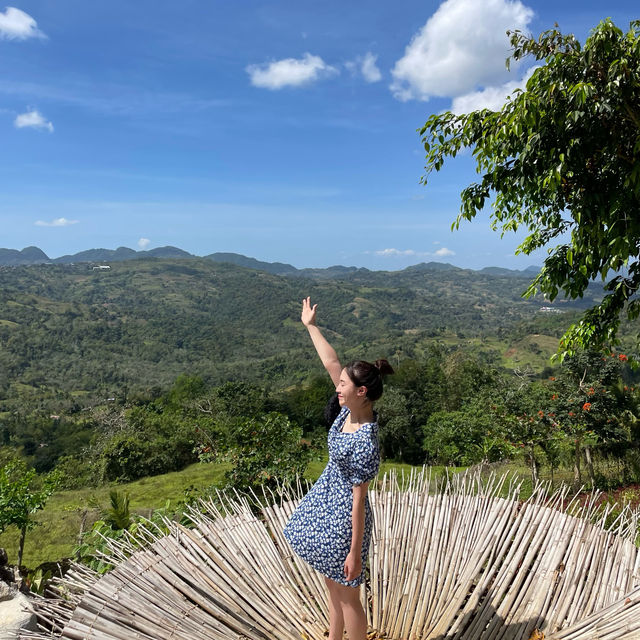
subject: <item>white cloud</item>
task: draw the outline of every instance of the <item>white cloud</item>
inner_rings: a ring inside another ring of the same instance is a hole
[[[344,65],[351,73],[353,75],[361,74],[367,83],[379,82],[382,78],[382,73],[376,64],[377,56],[370,52],[368,52],[363,56],[359,56],[352,60],[345,62]]]
[[[418,255],[416,251],[410,249],[406,250],[399,250],[395,248],[389,248],[377,251],[376,250],[375,254],[383,257],[408,256],[413,256]]]
[[[47,129],[51,134],[54,130],[52,123],[44,118],[40,112],[35,109],[19,115],[14,119],[14,126],[17,128],[24,128],[26,127],[40,129]]]
[[[382,79],[382,75],[376,64],[377,56],[368,51],[361,60],[361,71],[364,78],[367,82],[372,83],[380,81]]]
[[[61,217],[62,218],[57,218],[49,222],[40,220],[36,221],[35,225],[39,226],[52,227],[63,227],[68,226],[76,224],[80,221],[76,220],[71,220]]]
[[[533,15],[533,11],[518,0],[446,0],[413,38],[406,48],[404,56],[397,61],[392,71],[394,80],[390,87],[395,97],[401,100],[418,99],[426,101],[432,96],[443,97],[459,96],[484,87],[504,81],[507,76],[505,61],[509,54],[509,43],[505,32],[509,29],[525,30]]]
[[[451,111],[457,114],[462,114],[481,109],[489,109],[495,111],[500,110],[505,103],[508,97],[517,89],[523,89],[531,76],[538,66],[534,66],[527,71],[521,80],[508,82],[500,86],[492,87],[488,87],[482,90],[469,93],[455,98],[452,102]]]
[[[37,27],[37,22],[28,14],[14,7],[7,7],[4,13],[0,11],[0,39],[19,40],[23,40],[34,37],[45,38],[45,34],[40,31]]]
[[[297,87],[312,83],[323,77],[327,77],[338,73],[337,69],[325,63],[320,57],[305,53],[301,59],[289,58],[268,63],[249,65],[246,69],[252,84],[257,87],[275,90],[288,86]]]
[[[382,257],[405,257],[409,256],[420,257],[443,257],[456,255],[455,252],[445,247],[441,247],[434,252],[422,252],[411,249],[401,250],[394,248],[389,248],[376,251],[375,254]],[[435,242],[434,242],[434,244],[440,244]]]
[[[143,250],[147,248],[147,247],[150,243],[150,239],[142,237],[138,240],[138,246]]]

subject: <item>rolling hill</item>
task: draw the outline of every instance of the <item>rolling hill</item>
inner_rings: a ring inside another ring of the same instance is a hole
[[[267,380],[276,385],[291,385],[319,368],[298,319],[300,300],[308,294],[319,303],[319,321],[344,357],[418,357],[434,340],[450,348],[465,341],[482,351],[485,347],[501,357],[511,343],[534,333],[557,338],[567,325],[572,312],[590,305],[590,297],[576,302],[557,302],[556,307],[569,313],[541,314],[542,299],[522,300],[525,284],[520,277],[425,265],[396,272],[345,270],[338,276],[284,276],[205,258],[139,258],[127,261],[110,261],[110,269],[96,270],[83,263],[46,264],[0,268],[0,410],[12,408],[27,395],[41,403],[64,394],[82,402],[166,386],[182,372],[197,373],[213,385],[229,379]],[[543,350],[537,359],[539,370],[550,354]]]

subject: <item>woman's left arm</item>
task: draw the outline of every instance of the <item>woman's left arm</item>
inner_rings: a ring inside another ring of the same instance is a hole
[[[352,502],[352,536],[351,547],[346,559],[344,567],[345,580],[350,581],[356,579],[362,573],[362,560],[361,556],[364,533],[365,515],[365,503],[369,482],[365,482],[361,484],[353,486],[352,491],[353,495]]]

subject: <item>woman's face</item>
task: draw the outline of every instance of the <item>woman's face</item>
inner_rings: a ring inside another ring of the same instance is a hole
[[[366,387],[357,387],[347,373],[346,367],[341,372],[339,384],[336,387],[336,392],[338,395],[338,400],[341,407],[351,407],[360,402],[366,398]]]

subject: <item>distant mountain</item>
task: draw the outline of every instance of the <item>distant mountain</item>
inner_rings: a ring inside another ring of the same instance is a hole
[[[146,251],[138,251],[125,247],[119,247],[115,250],[102,248],[92,249],[51,259],[37,247],[31,246],[20,251],[13,249],[0,249],[0,266],[14,266],[49,263],[64,264],[78,263],[115,262],[147,258],[170,259],[188,259],[199,257],[177,247],[169,246],[156,248]],[[214,262],[226,263],[265,272],[275,275],[302,277],[314,279],[335,279],[368,274],[371,270],[360,267],[336,265],[326,268],[307,268],[299,269],[288,263],[262,261],[236,253],[226,252],[216,252],[203,257]],[[530,277],[540,271],[540,267],[531,266],[522,271],[513,270],[497,267],[487,267],[477,272],[488,275],[514,277]],[[411,266],[401,271],[410,272],[457,271],[465,270],[451,264],[432,261]]]
[[[51,261],[44,252],[35,246],[31,246],[25,248],[20,251],[13,249],[0,248],[0,265],[8,265],[12,266],[34,264],[39,264],[49,262]]]
[[[83,262],[92,262],[123,261],[148,257],[167,258],[189,258],[196,257],[185,251],[175,247],[169,246],[156,248],[147,251],[138,251],[125,247],[120,247],[115,250],[101,248],[88,250],[71,255],[67,255],[51,260],[55,263],[65,264]]]
[[[82,262],[122,261],[137,258],[137,251],[124,247],[120,247],[115,250],[106,249],[102,248],[86,250],[72,255],[65,255],[55,259],[51,262],[63,264]]]
[[[427,263],[421,263],[408,267],[403,271],[445,271],[456,270],[460,271],[462,269],[453,265],[449,263],[443,263],[431,261]]]
[[[139,258],[145,257],[166,258],[190,258],[197,257],[190,253],[173,246],[165,246],[163,247],[155,248],[148,251],[141,251],[137,252]]]
[[[293,266],[289,264],[277,262],[272,263],[260,261],[254,258],[248,257],[241,254],[233,253],[216,252],[203,257],[217,262],[229,263],[248,268],[264,271],[277,275],[290,275],[300,271]]]

